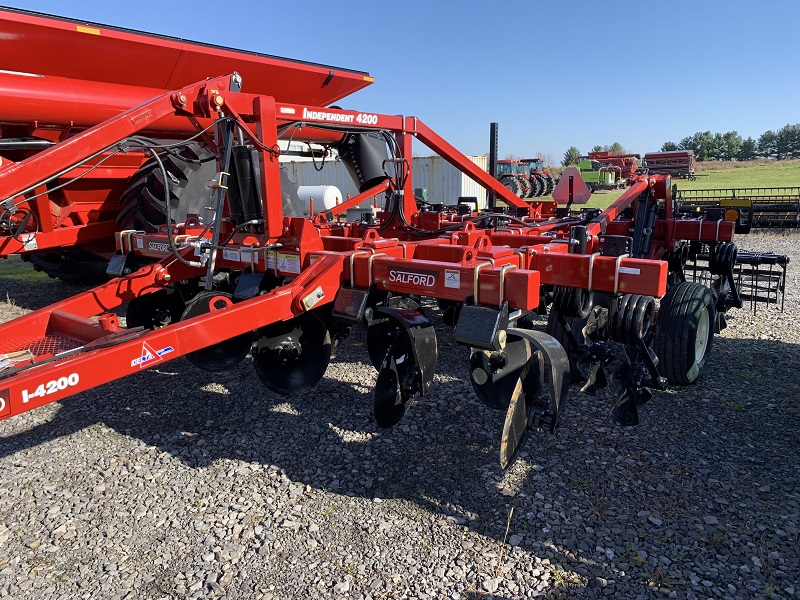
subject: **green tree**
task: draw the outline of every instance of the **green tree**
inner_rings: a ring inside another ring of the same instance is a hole
[[[674,143],[675,142],[668,141],[663,144],[660,150],[662,152],[675,151],[681,149],[678,144]]]
[[[760,135],[757,144],[759,156],[766,158],[772,158],[776,157],[777,149],[777,136],[772,130],[768,130]]]
[[[695,136],[689,136],[680,140],[679,145],[679,149],[684,150],[694,150],[695,152],[699,149],[695,145]]]
[[[718,155],[717,144],[717,140],[714,135],[709,131],[704,132],[697,132],[694,137],[695,137],[697,148],[696,152],[698,161],[706,161],[715,160]]]
[[[607,146],[596,145],[591,148],[590,152],[603,152],[607,150]]]
[[[758,157],[757,142],[751,137],[749,137],[743,140],[738,152],[736,159],[740,161],[745,161],[752,160]]]
[[[578,161],[581,153],[576,147],[572,146],[565,152],[562,162],[562,166],[568,166],[575,165]]]
[[[787,158],[797,158],[800,154],[800,124],[793,125],[787,124],[776,132],[776,158],[779,160]]]
[[[625,148],[618,142],[614,141],[611,145],[607,146],[607,151],[617,154],[625,154],[626,152]]]
[[[717,151],[719,159],[729,161],[733,160],[737,158],[742,144],[742,138],[737,131],[731,131],[721,135],[718,142],[715,135],[715,142],[717,142]]]

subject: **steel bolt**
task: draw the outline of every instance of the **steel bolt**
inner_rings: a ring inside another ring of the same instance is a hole
[[[489,379],[488,374],[481,368],[475,368],[472,372],[472,377],[473,381],[479,385],[484,385]]]

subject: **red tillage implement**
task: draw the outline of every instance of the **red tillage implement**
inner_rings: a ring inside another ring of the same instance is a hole
[[[6,418],[182,356],[198,367],[213,372],[232,368],[249,355],[261,383],[278,394],[302,393],[321,380],[334,350],[356,324],[366,326],[368,355],[377,372],[374,397],[374,420],[384,428],[399,422],[411,399],[431,392],[437,356],[436,333],[420,303],[435,298],[456,340],[470,348],[470,378],[478,397],[488,406],[505,411],[500,457],[503,468],[512,463],[530,429],[555,429],[572,374],[590,394],[610,383],[618,390],[612,414],[626,426],[638,423],[638,407],[669,382],[683,384],[695,381],[726,310],[740,303],[731,271],[736,257],[732,222],[681,218],[674,214],[669,177],[641,177],[607,210],[574,214],[546,203],[524,202],[416,118],[337,109],[281,97],[283,90],[259,87],[247,94],[248,79],[236,73],[190,82],[165,80],[176,87],[0,168],[0,201],[7,212],[34,211],[65,172],[80,183],[95,158],[123,150],[150,154],[124,195],[140,209],[133,226],[114,234],[115,251],[107,266],[110,282],[0,326],[0,418]],[[285,137],[337,146],[360,184],[361,194],[311,218],[304,216],[291,182],[280,174],[278,140]],[[417,205],[410,168],[413,139],[421,142],[494,194],[508,209],[487,211]],[[713,254],[709,287],[685,281],[683,272],[689,240],[709,245]],[[315,67],[299,64],[295,91],[325,100],[326,80]],[[377,195],[384,199],[382,209],[352,223],[338,219],[347,209]],[[531,315],[550,305],[547,333],[533,329]],[[205,218],[185,208],[198,198],[211,205]],[[156,202],[162,202],[161,225],[145,219]],[[110,53],[130,34],[121,32],[109,37]],[[364,82],[342,71],[351,92]],[[179,131],[192,132],[193,142],[174,140]],[[113,311],[127,303],[125,326]],[[141,136],[142,131],[161,132],[159,139]],[[169,174],[183,164],[183,179]],[[173,207],[173,187],[183,191]]]

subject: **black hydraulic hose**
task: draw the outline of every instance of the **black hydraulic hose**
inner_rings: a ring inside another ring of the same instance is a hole
[[[180,262],[188,266],[195,267],[202,266],[201,264],[193,261],[188,261],[181,256],[176,246],[172,232],[172,223],[170,193],[170,187],[168,174],[163,162],[155,149],[145,146],[144,149],[151,154],[157,163],[162,175],[164,181],[166,226],[169,245],[172,255]]]
[[[223,139],[224,144],[217,190],[217,196],[215,208],[214,224],[212,228],[212,235],[210,252],[205,281],[205,289],[209,291],[213,289],[213,275],[219,238],[219,231],[222,219],[222,213],[224,205],[225,193],[227,186],[223,184],[223,177],[228,178],[233,144],[236,127],[236,122],[229,119],[225,119],[220,121],[220,135]]]

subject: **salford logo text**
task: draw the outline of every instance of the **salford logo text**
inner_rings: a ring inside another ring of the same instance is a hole
[[[432,274],[410,272],[394,270],[389,270],[388,277],[390,282],[413,286],[426,287],[434,287],[436,284],[436,277]]]
[[[155,242],[150,241],[148,244],[148,250],[156,252],[169,252],[169,245],[165,243]]]

